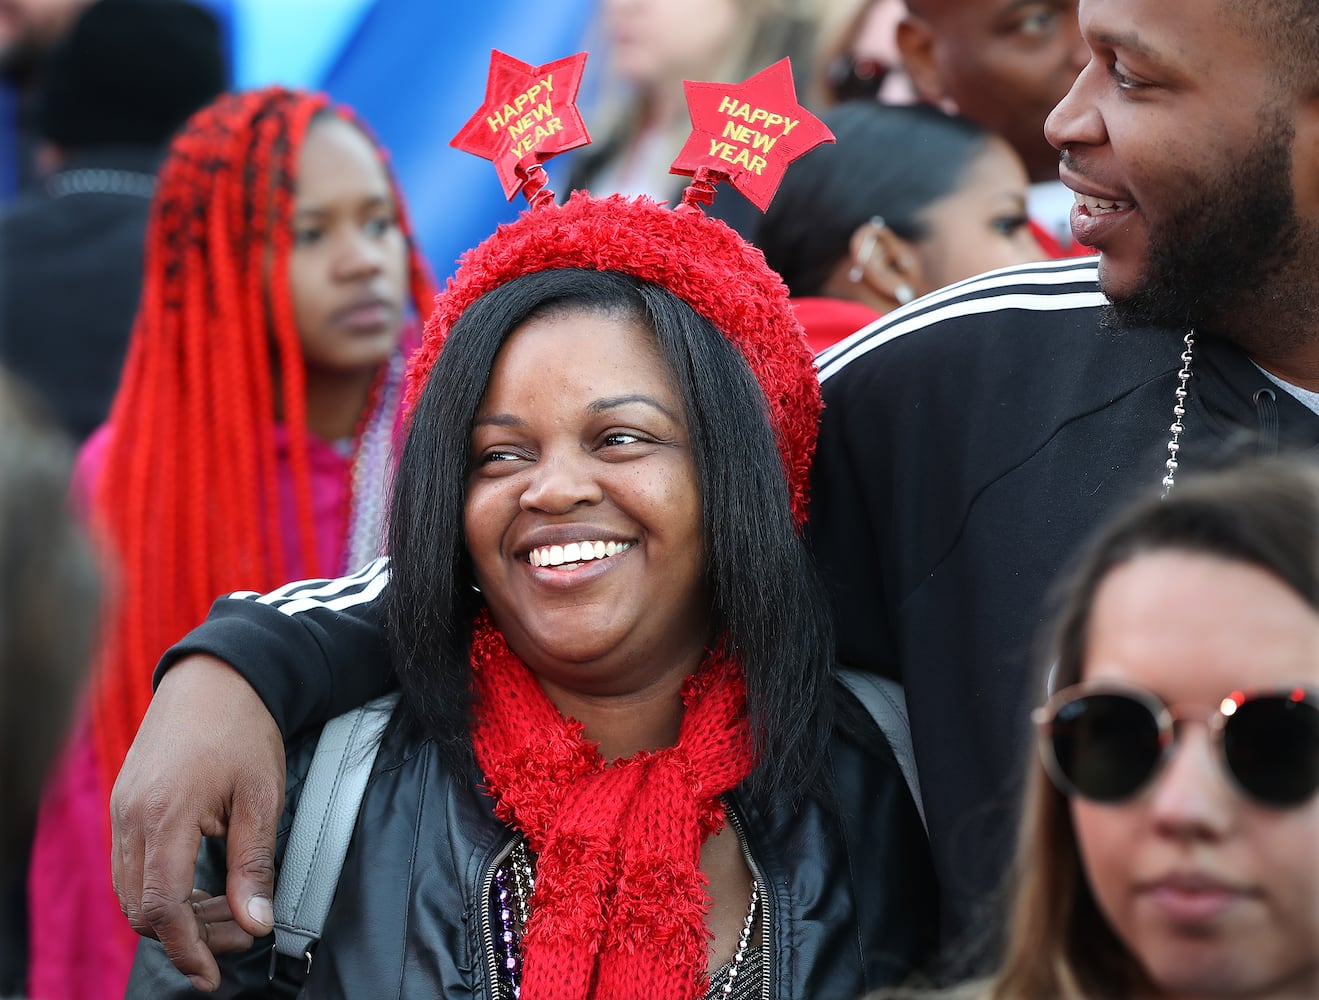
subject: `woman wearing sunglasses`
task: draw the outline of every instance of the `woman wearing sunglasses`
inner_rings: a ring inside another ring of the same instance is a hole
[[[1319,469],[1274,461],[1179,484],[1168,499],[1139,505],[1102,533],[1085,556],[1065,592],[1051,650],[1051,698],[1036,714],[1041,764],[1031,778],[1005,965],[980,998],[1183,997],[1287,998],[1319,996],[1319,571]]]

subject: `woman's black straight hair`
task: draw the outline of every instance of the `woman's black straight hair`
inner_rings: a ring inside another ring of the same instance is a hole
[[[403,692],[402,714],[414,731],[436,739],[456,765],[474,768],[470,737],[472,701],[469,655],[471,623],[480,606],[463,541],[463,509],[470,466],[470,431],[498,352],[512,332],[529,318],[581,308],[637,322],[650,328],[685,405],[687,429],[698,478],[716,632],[744,665],[757,763],[750,780],[751,793],[802,794],[820,767],[831,722],[831,684],[834,643],[827,605],[816,571],[793,524],[784,469],[761,390],[743,356],[712,324],[667,290],[618,273],[561,268],[524,275],[481,296],[455,324],[417,405],[395,480],[390,526],[392,573],[386,608],[389,636]]]

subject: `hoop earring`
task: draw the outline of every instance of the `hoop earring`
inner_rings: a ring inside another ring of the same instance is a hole
[[[849,281],[854,284],[860,283],[865,274],[865,269],[868,265],[877,243],[880,232],[886,225],[882,216],[875,215],[870,219],[871,228],[866,234],[856,260],[848,272]]]
[[[904,305],[912,301],[915,297],[914,290],[910,284],[904,282],[900,284],[895,288],[894,294],[899,305]]]

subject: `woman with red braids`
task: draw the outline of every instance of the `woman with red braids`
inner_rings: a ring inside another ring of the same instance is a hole
[[[318,95],[271,88],[223,97],[193,117],[174,141],[159,176],[149,231],[144,289],[125,372],[108,424],[91,438],[80,457],[75,491],[118,568],[119,588],[110,608],[91,695],[90,722],[75,739],[48,792],[39,826],[30,882],[33,996],[108,996],[122,994],[136,941],[118,910],[110,882],[106,806],[111,786],[151,695],[151,668],[163,650],[204,617],[214,595],[237,589],[265,590],[287,579],[344,574],[372,562],[382,551],[383,500],[399,418],[405,357],[418,338],[407,331],[430,310],[431,288],[406,226],[401,198],[375,143],[355,120]]]

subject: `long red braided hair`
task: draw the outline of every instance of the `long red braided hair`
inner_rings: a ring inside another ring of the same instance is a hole
[[[93,726],[107,795],[151,697],[151,673],[158,655],[204,617],[215,596],[236,589],[270,590],[288,579],[281,528],[274,421],[278,399],[288,432],[303,574],[337,575],[341,567],[319,566],[312,513],[303,361],[288,275],[298,157],[309,126],[318,114],[335,112],[369,134],[345,109],[331,111],[325,95],[270,88],[223,96],[193,117],[173,142],[159,175],[148,231],[143,292],[121,384],[110,416],[113,432],[94,504],[97,527],[117,561],[120,583],[118,602],[111,612],[93,692]],[[429,313],[434,290],[417,250],[395,185],[398,222],[406,241],[411,298],[422,321]]]

